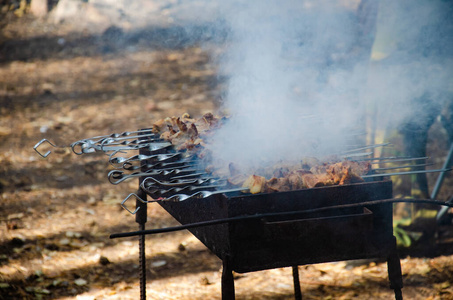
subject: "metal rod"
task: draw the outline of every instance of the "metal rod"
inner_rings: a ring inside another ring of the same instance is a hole
[[[103,139],[108,138],[117,138],[122,137],[129,136],[133,134],[142,134],[146,132],[152,132],[152,129],[140,129],[142,130],[132,131],[127,131],[120,133],[113,133],[109,135],[99,136],[97,136],[82,140],[80,141],[89,140],[96,142],[102,142]]]
[[[64,148],[67,146],[58,146],[54,144],[48,140],[47,139],[43,139],[37,143],[33,148],[38,154],[44,158],[46,158],[50,155],[51,151],[49,150],[45,153],[44,154],[39,151],[38,149],[43,143],[47,143],[51,145],[52,147],[57,148]]]
[[[97,151],[101,151],[105,141],[107,140],[111,141],[114,139],[123,138],[130,135],[140,133],[152,132],[152,129],[147,130],[134,131],[130,132],[114,133],[110,135],[93,137],[91,138],[79,140],[71,144],[70,146],[75,154],[80,155],[85,153],[89,153]],[[135,138],[136,136],[125,138],[128,139]]]
[[[364,175],[360,177],[364,178],[382,177],[389,176],[407,175],[418,174],[426,173],[443,172],[450,171],[453,169],[438,169],[434,170],[428,170],[410,171],[402,172],[388,173],[374,174],[368,175]]]
[[[193,161],[191,157],[187,157],[175,162],[162,162],[146,163],[138,165],[122,165],[123,169],[130,171],[134,171],[140,169],[146,170],[147,169],[161,169],[170,168],[170,166],[174,166],[175,167],[179,166],[183,166],[187,164],[193,165],[194,167],[198,164],[194,161]]]
[[[438,177],[432,192],[431,194],[431,198],[434,199],[436,198],[440,190],[440,188],[442,184],[445,177],[446,172],[441,172]],[[453,160],[453,144],[452,142],[450,149],[443,166],[443,169],[447,169],[452,166]]]
[[[145,140],[142,138],[149,137],[154,137],[159,138],[156,133],[151,133],[153,132],[151,131],[148,132],[152,132],[149,134],[142,134],[124,137],[116,137],[114,138],[108,137],[104,139],[97,141],[97,143],[106,144],[108,144],[120,141],[129,140],[133,139],[136,140],[140,139],[141,140]]]
[[[437,196],[443,183],[446,173],[447,172],[441,172],[438,177],[432,192],[431,195],[431,199],[435,199]],[[453,163],[453,143],[452,143],[449,151],[443,166],[444,169],[451,167]],[[448,207],[442,207],[438,213],[436,217],[436,221],[440,221],[447,212],[448,211]]]
[[[103,142],[101,144],[92,146],[95,150],[107,152],[108,151],[114,151],[115,148],[121,149],[121,147],[128,147],[138,149],[145,147],[149,147],[150,151],[155,151],[160,149],[164,149],[166,147],[170,147],[172,143],[164,143],[162,139],[158,138],[151,139],[145,140],[141,139],[127,140],[120,142],[109,141],[109,143]],[[165,147],[164,144],[168,144]]]
[[[374,164],[381,163],[401,162],[407,161],[426,160],[430,158],[428,157],[419,157],[415,158],[409,157],[383,157],[379,158],[365,158],[355,161],[375,161],[370,163]]]
[[[450,207],[446,206],[448,207],[441,207],[441,208],[438,213],[436,217],[437,222],[440,223],[442,222],[444,216],[448,211]],[[449,200],[446,201],[446,203],[453,204],[453,196],[450,196]]]
[[[347,159],[359,157],[364,156],[369,156],[373,154],[373,152],[365,152],[361,153],[356,153],[341,155],[340,157]]]
[[[140,235],[139,238],[139,252],[140,278],[140,300],[146,300],[146,264],[145,243],[145,235]],[[143,223],[139,224],[140,231],[144,231],[145,229],[145,225],[146,224]]]
[[[387,256],[387,261],[388,275],[390,283],[390,288],[394,290],[395,300],[403,300],[401,289],[403,288],[403,284],[401,266],[400,259],[398,255],[396,238],[394,236],[393,239],[394,241],[388,257]]]
[[[146,177],[141,184],[141,188],[145,190],[150,188],[151,187],[167,188],[187,186],[187,185],[198,186],[204,185],[207,184],[215,184],[221,182],[225,184],[226,185],[227,180],[218,178],[219,179],[210,178],[212,179],[206,179],[202,178],[198,179],[193,179],[183,180],[179,179],[167,181],[160,181],[154,178],[150,177]],[[146,182],[149,181],[153,181],[149,183]]]
[[[289,216],[304,213],[313,213],[322,211],[335,210],[344,208],[361,207],[371,205],[376,205],[388,203],[412,203],[429,204],[453,207],[453,203],[447,203],[443,201],[428,199],[398,199],[392,198],[390,199],[385,199],[349,204],[330,206],[305,210],[284,212],[260,214],[255,215],[241,216],[205,221],[183,225],[179,226],[145,230],[143,231],[128,232],[111,234],[109,238],[118,238],[152,234],[165,233],[178,231],[195,228],[215,225],[238,221],[258,219],[262,218],[280,216]]]
[[[360,151],[364,150],[377,148],[379,147],[383,147],[391,144],[389,143],[381,143],[383,144],[378,144],[366,146],[354,149],[348,150],[343,152],[344,154],[353,152]]]
[[[425,164],[419,164],[403,166],[390,167],[380,168],[373,169],[373,171],[393,170],[397,169],[412,168],[423,167],[427,166],[434,165],[434,163],[429,163]],[[435,198],[434,196],[433,200]]]
[[[165,178],[165,180],[171,180],[176,175],[183,176],[179,174],[188,175],[195,173],[198,169],[188,168],[182,169],[158,170],[151,169],[144,172],[140,171],[134,172],[129,174],[119,170],[113,170],[108,173],[108,178],[111,184],[115,185],[120,183],[128,179],[136,177],[154,177]]]
[[[140,188],[140,185],[143,179],[141,177],[139,180],[139,186],[137,191],[136,204],[136,210],[135,219],[141,229],[139,231],[145,231],[145,225],[147,221],[147,195],[144,190]],[[139,255],[140,277],[140,300],[146,300],[146,265],[145,242],[145,235],[143,234],[139,236]],[[144,152],[141,148],[139,153]],[[139,139],[144,140],[144,136]]]
[[[413,160],[414,158],[406,156],[391,156],[387,157],[375,157],[363,159],[361,160],[378,160],[376,161],[386,160],[403,159],[408,159]],[[424,158],[426,158],[425,156]]]
[[[221,286],[222,300],[234,300],[235,298],[235,291],[234,282],[233,271],[230,265],[230,259],[227,255],[222,261],[223,261],[222,275],[221,280]]]
[[[302,300],[302,296],[300,283],[298,266],[292,266],[293,281],[295,297],[295,300]]]

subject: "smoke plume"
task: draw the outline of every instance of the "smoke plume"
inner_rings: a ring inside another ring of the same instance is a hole
[[[229,77],[224,106],[231,117],[229,121],[215,136],[212,145],[215,160],[250,167],[286,160],[297,160],[307,156],[320,156],[340,153],[356,145],[365,129],[370,107],[379,112],[380,126],[397,126],[407,118],[418,118],[414,113],[421,108],[412,107],[413,99],[427,96],[425,106],[439,106],[451,88],[452,71],[451,52],[441,51],[440,41],[451,50],[451,25],[447,24],[449,3],[442,1],[381,1],[380,6],[368,1],[320,1],[265,0],[257,2],[235,1],[220,5],[220,12],[229,28],[226,53],[221,60],[223,71]],[[395,47],[386,52],[378,48],[387,42],[387,47]]]

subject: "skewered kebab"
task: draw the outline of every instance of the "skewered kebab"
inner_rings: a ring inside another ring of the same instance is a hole
[[[264,192],[277,192],[294,190],[335,185],[340,185],[363,182],[364,180],[360,177],[369,172],[370,168],[369,163],[362,163],[348,161],[338,162],[339,163],[321,165],[312,167],[310,170],[302,169],[295,170],[288,173],[282,177],[273,177],[268,180],[262,176],[253,175],[248,177],[241,185],[249,189],[252,194]]]
[[[219,128],[221,119],[208,112],[202,118],[196,119],[192,119],[188,114],[184,114],[180,117],[172,117],[159,120],[153,124],[153,132],[159,134],[161,138],[170,141],[177,151],[186,150],[191,150],[199,146],[205,146],[204,137],[210,134],[211,130]]]
[[[362,182],[367,178],[405,174],[411,174],[415,172],[384,173],[380,174],[375,172],[400,168],[408,168],[427,165],[423,164],[395,167],[390,167],[372,170],[372,164],[389,162],[423,160],[428,158],[402,158],[398,157],[384,158],[370,158],[371,152],[356,153],[360,151],[388,145],[384,144],[360,147],[326,158],[322,161],[316,158],[304,158],[296,163],[292,162],[282,162],[269,167],[264,167],[243,173],[231,163],[227,168],[214,168],[211,164],[209,152],[206,146],[210,138],[224,122],[225,118],[208,113],[195,120],[185,113],[181,117],[162,118],[153,124],[152,129],[108,135],[82,140],[70,145],[76,154],[87,153],[97,151],[110,152],[109,161],[114,167],[123,169],[133,173],[125,173],[121,171],[113,171],[109,173],[109,179],[114,185],[129,178],[145,176],[145,183],[147,178],[161,180],[163,185],[177,181],[181,192],[191,184],[184,181],[203,180],[222,180],[226,182],[223,188],[232,188],[247,189],[252,193],[266,193],[286,191],[334,185],[341,185]],[[129,157],[115,156],[128,150],[137,150],[145,146],[150,151],[149,155],[136,155]],[[36,148],[47,140],[43,140],[33,148],[44,157],[51,153],[41,154]],[[162,186],[158,187],[147,186],[146,190],[154,189],[163,190]],[[138,172],[138,169],[150,168],[149,172]],[[416,172],[438,172],[446,170],[428,170]],[[79,146],[82,150],[76,151]]]
[[[371,174],[372,170],[371,166],[375,159],[364,158],[352,160],[349,156],[330,156],[322,161],[316,158],[305,158],[297,163],[281,163],[270,167],[254,170],[253,175],[243,174],[231,162],[227,168],[215,168],[209,165],[205,169],[206,173],[218,178],[227,178],[229,186],[247,188],[251,193],[276,192],[335,185],[340,185],[363,182],[365,178],[372,176],[384,176],[388,174]],[[177,150],[197,150],[197,156],[203,159],[203,153],[206,153],[206,138],[222,125],[222,118],[207,113],[201,119],[192,119],[187,113],[179,117],[173,117],[160,120],[153,125],[153,132],[160,134],[160,138],[170,141]],[[351,155],[358,154],[353,152],[389,145],[385,144],[368,146],[346,151]],[[372,154],[368,151],[365,155]],[[358,156],[364,156],[360,152]]]

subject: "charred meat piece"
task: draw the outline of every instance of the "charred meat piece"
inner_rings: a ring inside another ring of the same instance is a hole
[[[316,175],[312,174],[304,174],[302,177],[302,179],[306,188],[311,188],[324,186],[327,184]]]
[[[160,137],[169,141],[174,145],[177,150],[192,150],[200,146],[204,146],[203,140],[205,136],[209,135],[211,130],[218,127],[220,119],[212,114],[205,114],[201,119],[191,119],[189,115],[186,113],[179,117],[169,117],[159,120],[153,124],[153,132],[160,133]]]
[[[355,162],[345,161],[331,164],[326,164],[311,167],[311,171],[304,169],[299,169],[289,172],[279,173],[283,176],[274,176],[268,180],[261,176],[254,175],[247,178],[241,186],[253,189],[253,193],[266,192],[268,193],[319,187],[335,185],[340,185],[363,182],[363,178],[359,177],[369,170],[369,164]],[[232,185],[240,185],[239,183],[245,176],[234,176],[234,180],[229,180]]]
[[[325,174],[327,169],[328,165],[324,163],[325,164],[321,164],[313,166],[310,168],[310,172],[312,172],[314,174]]]
[[[291,190],[303,189],[307,187],[303,179],[303,176],[310,173],[309,171],[304,170],[300,169],[302,170],[298,170],[290,172],[287,176],[290,189]]]
[[[326,172],[332,179],[334,183],[341,185],[351,183],[363,182],[363,179],[359,176],[366,174],[362,172],[367,171],[367,163],[362,166],[358,162],[345,161],[330,165],[326,168]]]
[[[334,185],[341,185],[362,182],[361,176],[371,172],[371,166],[370,162],[341,161],[337,158],[332,156],[320,161],[319,159],[310,157],[304,158],[299,161],[282,161],[272,165],[253,170],[253,175],[249,176],[238,166],[231,164],[216,169],[208,167],[207,172],[217,177],[228,178],[229,185],[237,187],[241,186],[249,189],[252,194],[264,192],[270,193]],[[206,148],[205,139],[209,138],[222,123],[222,119],[208,112],[200,118],[194,119],[187,114],[177,117],[166,118],[153,123],[153,132],[160,133],[161,138],[170,141],[176,150],[180,151],[185,150],[192,151],[201,159],[210,163],[210,149]]]
[[[266,181],[263,188],[263,191],[267,193],[277,192],[286,191],[291,191],[290,187],[288,183],[288,178],[278,178],[274,177],[269,180]]]
[[[176,120],[176,123],[180,131],[186,133],[188,129],[188,128],[185,122],[182,121],[181,118],[178,117]]]

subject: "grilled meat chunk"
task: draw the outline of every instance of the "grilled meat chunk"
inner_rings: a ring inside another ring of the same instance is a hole
[[[264,185],[266,181],[266,180],[264,177],[255,175],[250,175],[243,184],[242,187],[249,189],[250,193],[255,194],[260,193],[264,191]]]
[[[263,188],[263,192],[269,193],[274,192],[286,191],[290,191],[290,187],[288,183],[288,178],[278,178],[274,177],[265,182]]]
[[[330,165],[326,168],[326,172],[331,178],[335,184],[343,185],[344,184],[351,183],[364,182],[360,175],[364,175],[363,171],[367,169],[364,167],[360,167],[358,162],[344,161],[346,162],[341,162]]]
[[[364,182],[360,176],[365,174],[369,169],[369,164],[347,161],[331,164],[325,164],[320,166],[312,167],[310,171],[303,169],[299,169],[284,173],[282,177],[274,176],[268,180],[261,176],[253,175],[249,177],[243,182],[242,186],[250,189],[250,193],[256,193],[265,192],[269,193],[310,188]],[[241,180],[246,177],[242,174],[238,174],[229,179],[230,185],[239,186]]]
[[[228,183],[232,186],[237,187],[241,186],[249,189],[252,194],[264,192],[268,193],[335,185],[363,182],[361,176],[371,172],[370,162],[340,161],[334,157],[329,157],[323,162],[316,158],[307,157],[295,162],[283,161],[271,166],[262,167],[253,171],[255,175],[247,176],[247,172],[232,164],[227,167],[215,169],[209,166],[206,171],[215,176],[228,179]],[[180,117],[172,117],[159,120],[153,124],[153,132],[160,133],[160,137],[171,142],[177,150],[196,150],[196,155],[201,159],[209,163],[210,150],[206,148],[204,140],[211,135],[222,123],[220,118],[208,113],[197,119],[192,119],[188,114],[184,114]]]
[[[160,133],[160,137],[171,142],[177,150],[191,150],[200,146],[204,146],[204,137],[209,135],[211,130],[219,126],[220,118],[217,117],[210,113],[206,114],[200,119],[191,119],[189,115],[186,113],[179,117],[172,117],[159,120],[153,124],[153,132]]]

